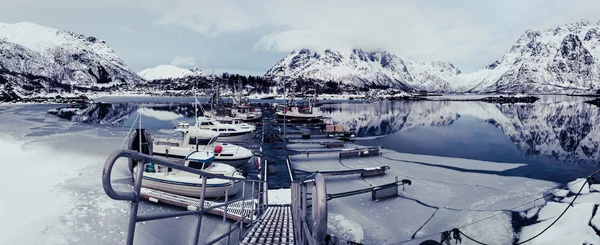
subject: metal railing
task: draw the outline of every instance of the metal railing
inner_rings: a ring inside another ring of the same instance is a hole
[[[128,230],[126,244],[133,245],[136,225],[139,222],[169,218],[190,215],[198,215],[198,219],[193,244],[198,244],[202,222],[203,215],[214,209],[221,208],[225,208],[224,217],[224,221],[227,214],[227,209],[230,204],[240,201],[244,204],[242,208],[245,209],[246,198],[257,200],[257,203],[251,204],[251,212],[243,214],[241,218],[234,223],[229,225],[228,231],[205,244],[213,244],[227,237],[227,244],[229,244],[232,233],[239,229],[238,238],[240,242],[243,229],[243,221],[249,219],[251,224],[263,215],[267,207],[267,192],[268,188],[266,180],[266,170],[264,180],[253,180],[231,177],[226,177],[222,175],[213,174],[184,166],[172,163],[163,159],[154,157],[130,150],[120,150],[111,154],[106,161],[103,169],[102,180],[104,191],[111,198],[115,200],[131,201],[130,208]],[[140,170],[145,168],[148,163],[156,164],[165,167],[196,174],[202,176],[202,191],[199,196],[200,200],[198,210],[193,210],[153,214],[139,214],[138,211],[140,200],[141,185],[144,171]],[[228,200],[227,193],[224,203],[204,208],[206,182],[207,178],[224,179],[236,182],[242,182],[242,198],[237,200]],[[133,191],[124,192],[115,190],[112,185],[111,180],[111,176],[114,164],[119,158],[127,158],[139,162],[139,171],[137,171]],[[250,197],[246,195],[246,184],[248,183],[252,185]]]
[[[325,180],[322,174],[317,173],[309,176],[303,180],[293,181],[291,185],[291,207],[294,230],[296,240],[296,244],[304,245],[307,244],[312,245],[325,244],[325,238],[327,230],[327,193]],[[311,213],[308,212],[308,201],[311,202]],[[308,192],[309,188],[312,188],[312,192]],[[311,198],[307,197],[311,194]]]

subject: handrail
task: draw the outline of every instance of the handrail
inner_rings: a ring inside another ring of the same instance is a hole
[[[234,223],[235,228],[230,224],[228,231],[208,243],[214,243],[227,236],[229,241],[232,232],[238,230],[238,222],[241,234],[243,221],[248,219],[248,215],[252,223],[254,215],[260,216],[267,205],[267,184],[266,180],[252,180],[243,178],[229,177],[210,173],[170,162],[163,159],[147,155],[131,150],[120,150],[112,153],[107,159],[104,166],[102,176],[103,187],[106,194],[112,199],[117,200],[131,201],[128,233],[126,243],[133,244],[133,239],[135,232],[135,227],[138,222],[167,218],[177,216],[181,216],[198,214],[198,223],[195,231],[194,244],[197,244],[202,226],[202,216],[211,210],[225,206],[226,211],[228,205],[241,200],[230,200],[226,198],[224,203],[208,208],[204,208],[205,191],[207,178],[211,178],[224,179],[242,183],[242,196],[243,208],[246,207],[245,201],[248,197],[253,200],[257,197],[258,203],[251,204],[252,211],[242,215],[241,219]],[[203,176],[202,190],[200,194],[200,206],[199,210],[192,210],[159,214],[148,214],[142,215],[138,214],[138,207],[140,199],[143,175],[143,167],[149,163],[156,164],[165,167],[179,170],[196,174]],[[134,184],[134,190],[129,192],[117,191],[113,188],[111,181],[112,170],[116,161],[121,158],[126,158],[140,162],[140,166]],[[246,195],[245,191],[247,182],[252,183],[251,195]],[[256,186],[259,190],[254,190]],[[262,198],[264,200],[261,204]]]
[[[327,193],[325,179],[323,175],[319,173],[313,173],[306,179],[293,181],[291,186],[292,202],[291,204],[295,235],[300,245],[308,244],[310,245],[325,244],[325,238],[327,230]],[[312,185],[312,200],[310,198],[312,211],[312,224],[308,223],[307,201],[310,201],[307,197],[308,193],[308,185]]]

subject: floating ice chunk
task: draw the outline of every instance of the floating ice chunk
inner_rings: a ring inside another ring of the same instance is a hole
[[[566,203],[548,202],[547,205],[542,208],[539,213],[538,217],[538,221],[541,221],[557,217],[558,216],[567,208],[568,204]]]
[[[528,219],[530,219],[536,215],[540,210],[540,208],[539,207],[535,207],[531,209],[530,209],[525,213],[525,217]]]
[[[553,191],[552,189],[552,194],[557,197],[566,197],[568,195],[569,191],[570,190],[560,189],[554,189]]]
[[[600,193],[595,192],[585,195],[579,195],[575,200],[575,204],[586,203],[600,204]],[[571,203],[575,197],[576,196],[570,196],[572,197],[567,197],[561,200],[561,202],[566,203]]]
[[[600,192],[600,184],[593,184],[591,185],[590,186],[590,191]]]
[[[598,237],[592,227],[588,225],[592,216],[594,204],[588,203],[583,204],[578,204],[568,210],[564,216],[545,232],[538,237],[526,244],[534,245],[539,244],[590,244],[600,245],[600,237]],[[549,226],[555,219],[549,219],[523,228],[521,234],[519,241],[520,243],[538,234]]]
[[[567,185],[570,191],[571,192],[575,194],[579,192],[580,188],[581,190],[581,194],[587,194],[590,192],[589,187],[589,186],[586,179],[582,178],[579,178],[575,180],[568,183]],[[583,189],[581,189],[582,187],[583,184]]]

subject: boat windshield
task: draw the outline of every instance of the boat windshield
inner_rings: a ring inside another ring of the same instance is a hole
[[[188,165],[188,167],[200,170],[205,169],[211,165],[213,163],[211,162],[203,162],[191,160],[189,160]]]
[[[213,137],[215,138],[212,138],[208,144],[211,144],[217,141],[218,137]]]
[[[194,137],[190,137],[189,140],[189,145],[208,145],[211,140],[211,139],[198,138]]]

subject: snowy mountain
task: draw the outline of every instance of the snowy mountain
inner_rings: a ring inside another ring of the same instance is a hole
[[[68,31],[55,29],[26,22],[12,24],[0,23],[0,92],[0,101],[9,100],[13,97],[47,96],[64,92],[112,91],[130,84],[137,84],[145,81],[131,70],[126,65],[105,42],[92,36],[88,37]]]
[[[562,93],[576,91],[588,91],[600,88],[600,62],[600,23],[594,24],[587,21],[579,21],[543,31],[535,30],[527,30],[501,59],[481,70],[468,74],[462,74],[456,77],[453,83],[457,91],[487,92],[504,91],[513,92]]]
[[[388,87],[406,90],[423,89],[434,91],[447,91],[451,88],[450,79],[461,72],[451,64],[442,62],[420,63],[399,57],[384,51],[364,51],[360,49],[345,50],[347,49],[334,50],[328,49],[323,52],[316,52],[306,49],[292,52],[277,63],[267,71],[265,76],[282,76],[279,70],[283,68],[286,76],[294,78],[310,78],[325,81],[341,82],[342,84],[360,87]]]
[[[183,78],[189,76],[204,76],[204,74],[201,70],[197,69],[191,70],[193,69],[186,69],[171,65],[158,65],[157,67],[145,69],[139,72],[138,75],[148,81],[164,79],[172,79]]]
[[[558,93],[579,92],[597,90],[600,86],[600,23],[594,24],[587,21],[579,21],[542,31],[536,30],[527,30],[501,59],[496,61],[482,69],[469,73],[462,73],[450,63],[441,62],[421,63],[399,57],[384,51],[364,51],[360,49],[344,50],[326,50],[322,52],[315,52],[305,49],[292,52],[273,66],[265,75],[269,76],[283,76],[282,72],[276,72],[283,68],[287,76],[294,78],[311,78],[326,81],[334,81],[361,87],[389,87],[401,89],[422,89],[441,92],[513,92]]]

